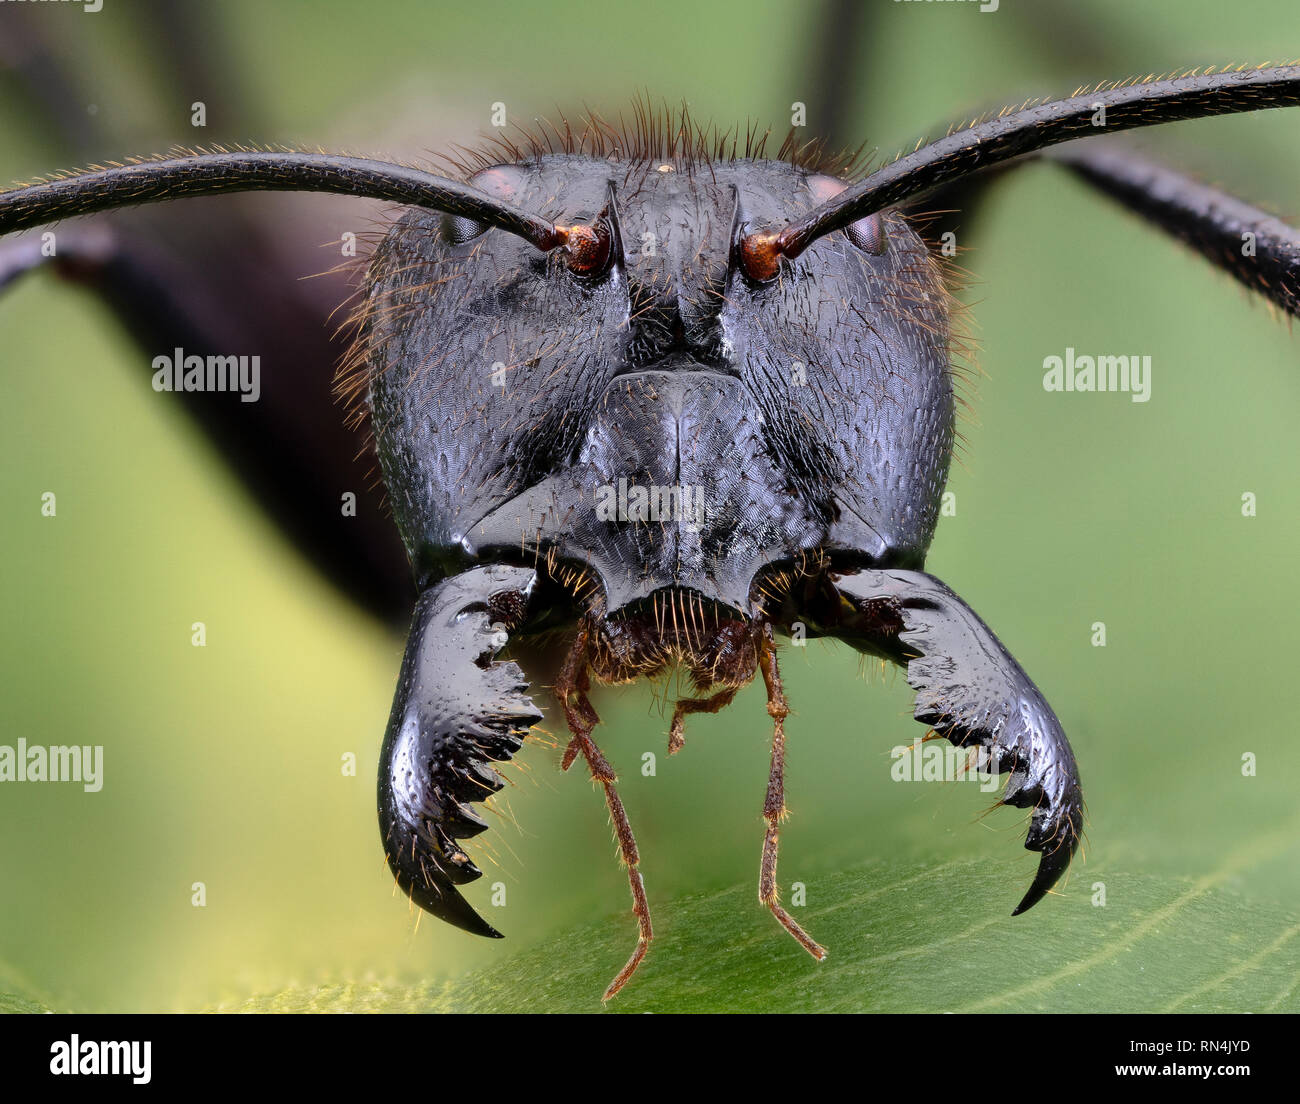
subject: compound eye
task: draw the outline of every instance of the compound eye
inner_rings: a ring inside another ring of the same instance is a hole
[[[451,245],[457,246],[466,244],[486,231],[488,225],[465,217],[448,215],[442,217],[441,230],[443,239]]]
[[[883,213],[877,212],[856,221],[846,228],[845,233],[852,244],[858,249],[875,256],[881,255],[886,251],[887,243]],[[817,174],[808,178],[808,187],[817,205],[826,202],[848,187],[848,183],[826,174]]]
[[[470,177],[467,183],[489,195],[506,202],[518,203],[526,184],[526,173],[521,167],[512,165],[499,165],[480,170]],[[444,239],[453,245],[464,245],[489,229],[486,224],[462,216],[444,215],[441,226]]]
[[[867,253],[877,256],[884,255],[887,245],[887,239],[882,214],[878,212],[850,224],[846,229],[846,235],[854,246]]]

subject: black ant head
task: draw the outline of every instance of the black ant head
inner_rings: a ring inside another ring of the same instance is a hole
[[[765,567],[816,547],[860,550],[876,562],[919,563],[932,536],[953,437],[947,300],[938,265],[902,214],[873,212],[781,262],[775,279],[755,279],[744,247],[757,227],[786,224],[845,190],[847,182],[807,159],[740,156],[679,138],[659,146],[637,132],[623,137],[611,154],[582,141],[476,169],[470,186],[552,221],[564,243],[546,253],[480,221],[412,209],[395,224],[372,258],[366,304],[364,346],[374,433],[395,514],[423,586],[472,559],[495,562],[534,558],[539,549],[595,569],[611,613],[669,587],[685,589],[747,616],[756,578]]]

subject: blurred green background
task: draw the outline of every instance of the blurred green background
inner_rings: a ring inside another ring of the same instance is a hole
[[[928,567],[972,603],[1033,676],[1061,718],[1081,762],[1090,816],[1087,847],[1060,896],[1003,925],[1034,869],[1017,812],[994,812],[973,786],[903,786],[890,781],[888,749],[919,734],[901,675],[868,673],[849,650],[818,643],[783,655],[792,717],[782,879],[832,894],[840,873],[871,859],[881,883],[961,859],[995,875],[925,897],[908,921],[945,945],[945,970],[965,953],[956,916],[1001,918],[986,940],[1048,941],[1045,960],[1000,957],[956,979],[968,1003],[1016,987],[1027,970],[1061,970],[1060,990],[1088,984],[1084,1007],[1108,1008],[1109,981],[1071,970],[1073,947],[1107,958],[1091,888],[1099,880],[1155,973],[1187,968],[1178,948],[1195,946],[1209,978],[1233,973],[1245,954],[1278,942],[1267,970],[1242,969],[1225,983],[1261,1007],[1294,1007],[1300,897],[1300,751],[1291,714],[1300,639],[1296,547],[1300,540],[1300,351],[1290,327],[1190,254],[1045,166],[1006,179],[965,247],[985,376],[952,484],[958,513],[942,520]],[[508,983],[510,956],[593,921],[614,933],[558,981],[592,1002],[633,943],[626,891],[598,794],[542,743],[521,755],[487,875],[468,895],[487,909],[489,881],[507,885],[507,906],[487,911],[507,941],[481,941],[414,914],[392,890],[376,834],[373,779],[404,641],[351,608],[288,546],[179,411],[152,392],[138,352],[92,296],[39,273],[0,300],[5,399],[0,405],[0,742],[105,744],[103,792],[68,786],[0,786],[0,986],[58,1009],[194,1009],[318,983],[449,979],[489,967]],[[218,27],[269,124],[265,134],[204,133],[205,140],[303,141],[408,156],[475,139],[498,100],[517,118],[589,105],[615,114],[645,89],[724,125],[753,119],[784,135],[792,102],[816,100],[816,8],[794,2],[591,4],[258,3],[221,4]],[[886,156],[972,111],[1097,80],[1213,63],[1294,59],[1300,48],[1294,0],[1260,0],[1247,9],[1198,0],[1001,3],[1000,10],[879,0],[849,114]],[[795,984],[817,969],[753,902],[770,731],[760,688],[750,687],[728,712],[692,721],[684,754],[667,761],[664,691],[641,686],[598,697],[659,923],[672,928],[675,898],[745,885],[725,898],[736,927]],[[1272,112],[1145,131],[1132,141],[1293,217],[1300,215],[1300,113]],[[42,5],[104,111],[149,149],[196,140],[181,106],[168,124],[144,79],[146,47],[126,0],[107,0],[100,14]],[[1041,360],[1066,349],[1151,355],[1153,399],[1043,392]],[[63,167],[28,117],[0,102],[0,178],[17,179]],[[862,1007],[915,1007],[933,961],[916,954],[882,965],[862,980]],[[863,903],[832,952],[897,921],[898,901],[885,916]],[[647,968],[666,996],[691,962],[659,948]],[[351,200],[314,201],[325,243],[348,223]],[[1193,933],[1195,908],[1152,909],[1186,895],[1231,894]],[[726,1008],[735,994],[696,977],[698,1006]],[[40,517],[40,494],[58,493],[58,518]],[[655,778],[637,771],[644,751],[660,754]],[[208,624],[207,648],[189,645],[194,620]],[[1108,646],[1090,646],[1092,622],[1106,622]],[[1245,491],[1258,496],[1258,517],[1240,516]],[[1257,777],[1241,776],[1242,753],[1258,756]],[[189,903],[195,881],[207,884],[206,908]],[[343,753],[358,755],[356,778],[340,773]],[[1217,1007],[1213,986],[1190,1005]],[[1181,983],[1147,976],[1156,994]],[[304,276],[329,263],[304,256]]]

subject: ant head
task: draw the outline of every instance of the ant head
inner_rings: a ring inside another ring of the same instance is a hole
[[[553,487],[556,505],[543,523],[551,544],[566,544],[586,562],[617,533],[606,577],[611,609],[672,581],[743,610],[769,535],[757,531],[775,501],[815,543],[840,524],[844,545],[917,557],[932,535],[951,437],[947,302],[938,264],[900,213],[876,213],[821,238],[795,259],[782,258],[776,279],[758,280],[747,270],[743,248],[754,226],[781,225],[848,187],[839,177],[786,161],[657,155],[622,161],[581,149],[481,167],[467,182],[474,188],[552,221],[561,243],[546,253],[483,222],[412,209],[393,226],[371,259],[360,360],[365,359],[374,433],[399,528],[422,577],[443,575],[450,557],[518,554],[528,522],[503,516],[542,486]],[[694,454],[733,459],[731,473],[697,472],[711,515],[671,534],[595,516],[602,490],[626,481],[661,488],[692,467]],[[754,557],[726,556],[735,577],[681,579],[682,564],[706,564],[747,535]],[[694,419],[720,407],[728,441],[708,442]],[[896,517],[895,527],[861,534],[840,518]],[[659,564],[626,586],[619,563]],[[904,453],[905,480],[888,469]],[[876,442],[892,440],[892,461]]]

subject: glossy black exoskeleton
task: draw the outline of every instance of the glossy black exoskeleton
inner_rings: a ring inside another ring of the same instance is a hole
[[[553,683],[573,736],[565,766],[580,752],[603,784],[630,874],[641,930],[637,953],[611,991],[628,977],[652,935],[633,842],[608,766],[593,743],[589,683],[623,682],[683,665],[704,697],[678,702],[669,750],[680,749],[686,713],[719,707],[762,670],[777,727],[760,899],[817,958],[825,953],[778,904],[776,870],[785,710],[773,646],[777,634],[833,635],[905,665],[921,696],[916,715],[960,743],[987,745],[985,764],[1014,774],[1004,801],[1034,810],[1028,844],[1045,855],[1022,910],[1041,898],[1067,864],[1081,830],[1081,802],[1074,759],[1054,716],[1002,646],[958,598],[921,570],[935,527],[955,432],[948,301],[939,264],[902,215],[877,213],[815,243],[775,281],[749,277],[740,254],[747,232],[812,208],[846,186],[833,175],[777,160],[700,160],[700,150],[674,148],[614,161],[583,150],[481,169],[471,185],[563,224],[596,227],[592,262],[574,272],[561,255],[541,256],[523,240],[462,220],[414,209],[397,222],[371,261],[362,347],[374,435],[395,514],[422,591],[382,758],[381,817],[388,860],[402,885],[424,909],[474,933],[496,935],[455,889],[479,874],[460,842],[487,827],[468,807],[502,785],[488,764],[511,755],[540,713],[526,695],[523,670],[496,655],[502,644],[567,629],[570,650]]]

